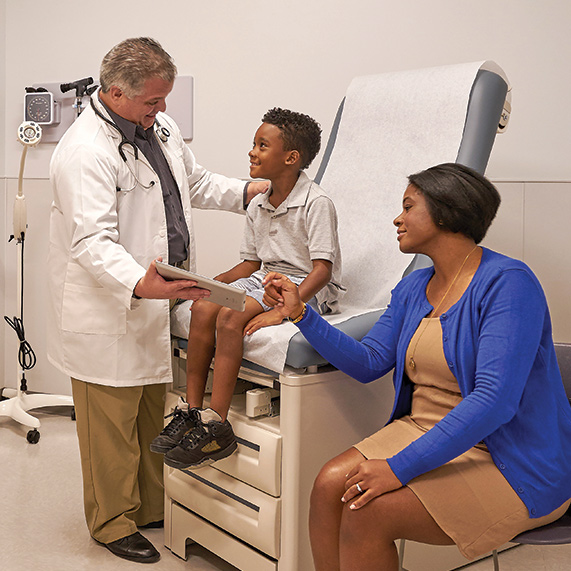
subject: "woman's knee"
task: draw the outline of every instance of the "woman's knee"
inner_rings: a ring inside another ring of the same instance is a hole
[[[312,493],[312,501],[316,501],[319,497],[319,501],[327,500],[329,498],[334,501],[341,503],[341,498],[345,491],[345,483],[347,479],[347,475],[353,467],[364,459],[356,449],[352,448],[329,461],[322,467],[315,480]]]
[[[330,461],[319,472],[314,482],[310,497],[310,527],[313,522],[321,522],[324,518],[329,519],[334,513],[339,514],[343,505],[341,500],[344,490],[345,472]]]
[[[344,482],[346,478],[344,476],[341,469],[331,461],[322,467],[314,482],[313,490],[313,494],[321,496],[327,495],[341,491],[344,489]]]

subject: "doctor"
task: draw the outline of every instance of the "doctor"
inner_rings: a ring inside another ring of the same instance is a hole
[[[166,282],[156,271],[154,259],[195,268],[191,207],[242,211],[249,198],[267,188],[266,182],[246,183],[208,172],[197,163],[174,122],[163,112],[177,72],[174,62],[157,42],[147,37],[123,40],[104,57],[100,72],[101,89],[92,96],[92,102],[65,134],[53,154],[50,171],[54,194],[50,221],[49,280],[51,304],[49,308],[48,357],[51,363],[71,377],[83,476],[85,516],[91,536],[119,557],[138,562],[157,562],[160,553],[136,528],[163,525],[162,456],[149,452],[149,443],[162,428],[165,385],[173,380],[170,359],[169,298],[200,299],[209,293],[190,281]]]

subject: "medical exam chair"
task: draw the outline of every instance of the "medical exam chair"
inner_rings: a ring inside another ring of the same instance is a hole
[[[196,542],[243,571],[309,571],[313,569],[308,533],[309,497],[313,482],[321,466],[329,459],[383,426],[389,418],[394,394],[391,375],[364,386],[329,365],[306,341],[292,324],[288,323],[258,331],[245,346],[245,358],[229,417],[239,442],[237,454],[211,465],[191,472],[165,468],[165,545],[177,556],[185,558],[187,542]],[[361,338],[384,311],[392,288],[404,273],[427,264],[419,255],[412,259],[399,252],[392,220],[400,211],[407,175],[438,163],[457,161],[484,173],[497,131],[505,129],[509,116],[509,86],[502,69],[489,62],[355,78],[339,109],[316,179],[334,199],[339,215],[339,231],[347,291],[339,314],[327,318],[354,338]],[[467,563],[454,547],[424,546],[407,542],[405,565],[411,571],[449,570]],[[167,395],[166,414],[172,411],[185,388],[186,329],[177,331],[179,339],[174,342],[173,359],[174,389]]]

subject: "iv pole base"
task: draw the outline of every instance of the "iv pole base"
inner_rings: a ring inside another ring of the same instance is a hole
[[[14,205],[14,237],[20,250],[21,262],[18,266],[17,279],[17,288],[20,292],[21,306],[20,319],[22,337],[23,339],[23,312],[24,290],[23,284],[24,262],[24,242],[27,225],[27,215],[26,204],[23,189],[23,177],[25,161],[28,148],[36,145],[40,142],[42,133],[41,127],[37,123],[31,122],[25,122],[20,125],[18,132],[19,141],[24,145],[20,162],[20,167],[18,179],[18,191]],[[15,393],[9,390],[10,394],[15,394],[12,398],[0,401],[0,416],[8,416],[20,423],[31,428],[27,435],[28,442],[36,444],[41,436],[38,430],[40,426],[40,421],[26,411],[33,409],[51,406],[74,406],[72,397],[60,395],[38,394],[29,394],[20,387]],[[26,367],[19,361],[20,366],[24,369],[34,366]],[[22,381],[24,376],[22,371]]]
[[[28,394],[18,390],[16,396],[0,402],[0,416],[8,416],[23,425],[32,428],[28,433],[27,438],[30,443],[36,443],[39,439],[39,434],[38,429],[41,424],[39,420],[26,411],[43,407],[60,406],[74,406],[72,396],[40,394]]]

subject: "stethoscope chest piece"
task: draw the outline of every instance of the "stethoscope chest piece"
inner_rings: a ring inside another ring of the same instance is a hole
[[[159,138],[161,141],[166,143],[168,139],[170,136],[170,131],[164,127],[158,126],[157,125],[156,133]]]

